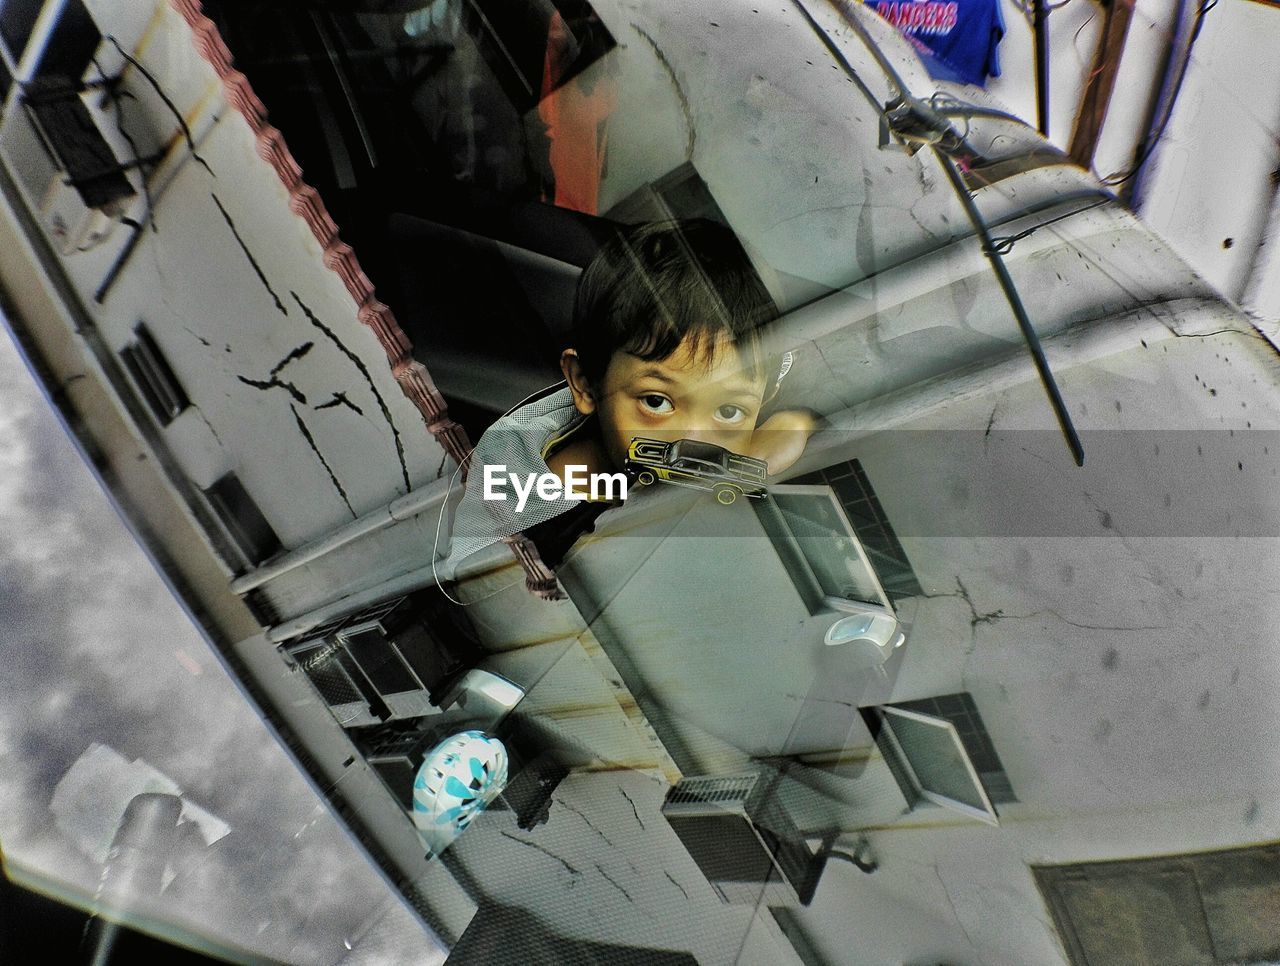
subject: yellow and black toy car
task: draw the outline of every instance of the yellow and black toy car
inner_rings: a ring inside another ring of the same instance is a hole
[[[719,504],[728,505],[734,503],[740,494],[759,499],[766,495],[767,462],[737,454],[714,444],[688,439],[667,442],[635,436],[630,442],[625,468],[640,485],[649,485],[658,480],[697,489],[711,490]]]

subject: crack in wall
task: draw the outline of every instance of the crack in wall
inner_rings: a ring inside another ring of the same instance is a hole
[[[586,814],[579,809],[569,804],[562,799],[554,799],[555,802],[563,808],[575,814],[611,848],[618,850],[616,844],[600,829],[588,818]]]
[[[183,330],[185,331],[195,339],[203,346],[207,348],[211,347],[211,342],[197,333],[188,326],[182,325]]]
[[[588,827],[593,831],[612,849],[620,853],[626,861],[628,865],[637,876],[641,874],[640,870],[630,858],[625,850],[619,848],[607,834],[593,823],[584,812],[560,799],[553,799],[561,806],[579,816]]]
[[[686,128],[685,161],[691,161],[696,143],[696,131],[692,116],[692,110],[686,94],[676,75],[672,65],[654,38],[636,23],[629,24],[650,46],[671,81],[680,105]]]
[[[284,389],[292,396],[294,400],[303,405],[308,405],[307,397],[293,384],[274,377],[269,380],[256,380],[237,374],[237,379],[244,384],[263,391],[267,391],[276,388]]]
[[[291,350],[286,356],[271,369],[269,375],[274,378],[290,363],[306,356],[314,346],[313,342],[308,341]]]
[[[1005,620],[1019,620],[1035,618],[1047,614],[1051,614],[1063,623],[1075,628],[1108,631],[1142,631],[1165,630],[1169,629],[1169,625],[1095,625],[1076,622],[1066,618],[1054,608],[1044,608],[1027,614],[1007,614],[999,613],[996,619]]]
[[[572,875],[581,877],[583,873],[561,857],[540,844],[523,839],[504,830],[499,830],[502,836],[512,841],[540,852],[558,862]]]
[[[1004,620],[1026,620],[1049,614],[1068,626],[1083,629],[1107,631],[1149,631],[1170,629],[1168,625],[1095,625],[1071,620],[1054,608],[1044,608],[1024,614],[1007,614],[1001,609],[983,613],[978,612],[969,592],[957,574],[955,578],[959,590],[954,593],[921,595],[922,599],[963,599],[970,611],[970,628],[974,629],[981,624],[992,624]]]
[[[1002,608],[979,614],[969,592],[957,574],[955,578],[958,591],[956,595],[965,602],[971,613],[970,628],[975,631],[979,624],[990,624],[1005,616]]]
[[[370,372],[361,359],[341,341],[335,333],[319,319],[294,291],[290,291],[291,296],[304,313],[313,326],[317,328],[354,364],[364,377],[376,400],[383,416],[392,434],[406,494],[411,490],[403,444],[400,433],[395,425],[385,400],[374,382]]]
[[[1157,566],[1136,550],[1128,537],[1115,526],[1109,512],[1104,509],[1088,491],[1082,491],[1085,500],[1099,516],[1100,525],[1114,534],[1135,562],[1139,564],[1145,572],[1141,577],[1158,589],[1171,594],[1180,599],[1185,599],[1185,595],[1179,588],[1168,586],[1164,575]]]
[[[149,84],[175,118],[187,143],[191,155],[212,177],[217,178],[216,174],[205,160],[197,152],[192,133],[185,119],[174,103],[164,91],[154,76],[135,58],[126,52],[115,37],[109,34],[104,38],[113,45],[122,58],[135,68]]]
[[[600,863],[594,863],[595,867],[602,877],[607,881],[625,897],[628,902],[634,903],[634,899],[627,890],[620,885],[617,881],[610,876]]]
[[[190,408],[195,411],[199,417],[208,429],[219,446],[223,448],[223,443],[218,432],[204,413],[199,407],[194,405]]]
[[[687,901],[691,901],[689,894],[685,888],[668,872],[664,868],[663,872],[664,876],[682,893]]]
[[[274,301],[276,307],[281,314],[288,316],[287,309],[271,285],[264,272],[242,237],[232,218],[216,194],[211,192],[211,197],[221,213],[234,238],[263,285]]]
[[[312,407],[317,411],[342,406],[348,408],[363,417],[365,412],[357,405],[349,400],[344,392],[335,392],[330,400]]]
[[[348,497],[330,465],[321,452],[295,405],[290,404],[290,409],[293,414],[299,430],[326,471],[332,483],[352,517],[356,519],[357,515],[349,501]]]
[[[634,816],[637,822],[640,826],[642,830],[648,830],[639,815],[638,810],[633,800],[623,788],[619,787],[618,790],[631,807]]]
[[[932,868],[939,882],[957,924],[961,930],[966,940],[981,960],[981,952],[978,946],[974,941],[963,921],[948,890],[945,881],[935,863]]]

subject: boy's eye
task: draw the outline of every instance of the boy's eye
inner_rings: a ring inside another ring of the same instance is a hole
[[[652,414],[665,414],[674,411],[674,407],[671,401],[664,396],[657,394],[646,394],[639,397],[640,403],[643,409]]]
[[[726,404],[717,408],[716,413],[716,418],[723,422],[733,423],[740,422],[746,418],[748,414],[746,410],[739,406],[731,404]]]

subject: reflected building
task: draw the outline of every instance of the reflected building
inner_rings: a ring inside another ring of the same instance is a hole
[[[1227,268],[1196,274],[1176,198],[1194,163],[1174,156],[1145,169],[1155,129],[1106,120],[1105,101],[1190,131],[1199,101],[1179,99],[1160,57],[1106,15],[1096,71],[1060,93],[1093,112],[1064,151],[999,104],[1000,93],[934,81],[899,34],[861,5],[490,2],[253,4],[231,0],[0,5],[4,106],[0,121],[0,280],[26,353],[125,513],[237,679],[341,818],[460,963],[1257,962],[1280,955],[1268,912],[1279,894],[1271,673],[1280,416],[1275,346],[1237,303],[1274,316],[1274,260],[1258,229],[1246,286],[1222,294]],[[763,337],[793,362],[772,406],[808,408],[821,422],[797,465],[770,480],[765,498],[717,501],[710,490],[658,486],[602,514],[553,570],[519,537],[490,546],[441,574],[471,441],[520,401],[558,379],[579,274],[619,226],[692,217],[730,226],[782,312]],[[1223,36],[1278,12],[1244,5],[1162,26],[1175,65],[1198,35]],[[1085,169],[1121,141],[1135,155],[1136,194]],[[1141,82],[1116,88],[1117,48],[1143,67]],[[1012,36],[1004,46],[1006,78],[1019,62]]]

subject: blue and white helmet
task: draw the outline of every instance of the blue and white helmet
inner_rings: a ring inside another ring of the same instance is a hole
[[[477,730],[468,730],[447,738],[426,754],[415,778],[413,789],[413,821],[424,844],[433,854],[441,854],[468,825],[472,819],[499,795],[508,781],[508,754],[502,742]]]

